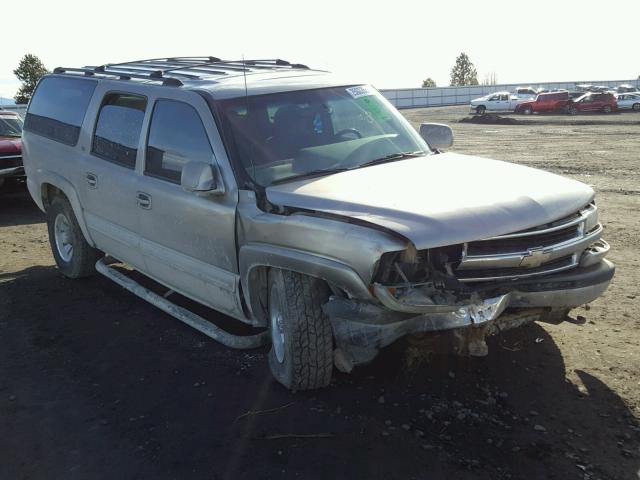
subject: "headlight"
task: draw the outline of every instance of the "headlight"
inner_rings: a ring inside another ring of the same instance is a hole
[[[585,233],[589,232],[595,228],[598,224],[598,210],[594,202],[582,210],[581,214],[585,216]]]

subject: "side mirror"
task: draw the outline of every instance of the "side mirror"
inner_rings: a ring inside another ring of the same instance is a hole
[[[198,161],[189,161],[182,167],[181,180],[181,185],[184,190],[188,192],[198,193],[219,194],[224,193],[224,188],[221,182],[217,182],[213,166],[209,163]]]
[[[452,129],[448,125],[432,123],[423,123],[420,127],[420,135],[431,147],[437,149],[452,147],[454,138]]]

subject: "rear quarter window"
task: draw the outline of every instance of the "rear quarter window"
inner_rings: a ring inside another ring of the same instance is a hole
[[[30,103],[24,125],[24,130],[40,135],[70,146],[76,145],[87,108],[97,84],[97,81],[71,78],[46,77],[39,84]]]

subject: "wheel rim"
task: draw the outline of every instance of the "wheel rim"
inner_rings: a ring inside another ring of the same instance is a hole
[[[54,223],[54,235],[56,247],[58,254],[63,261],[67,263],[71,261],[73,254],[73,237],[71,231],[71,226],[69,221],[66,216],[61,213],[56,216]]]
[[[277,361],[282,364],[285,358],[285,338],[283,322],[283,316],[280,307],[279,297],[275,288],[272,288],[269,307],[270,315],[270,321],[272,345]]]

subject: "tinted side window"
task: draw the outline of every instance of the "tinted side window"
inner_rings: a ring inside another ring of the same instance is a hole
[[[107,94],[104,99],[97,120],[92,145],[92,153],[104,159],[132,169],[135,167],[136,156],[146,104],[146,98],[128,94]]]
[[[79,136],[80,130],[87,108],[97,84],[95,81],[81,79],[54,77],[47,77],[41,81],[30,103],[23,129],[71,146],[76,144]]]
[[[211,147],[201,120],[195,109],[186,103],[170,100],[158,100],[155,105],[152,116],[146,152],[145,174],[165,179],[176,183],[180,183],[182,167],[188,161],[199,161],[210,163],[213,156]]]

